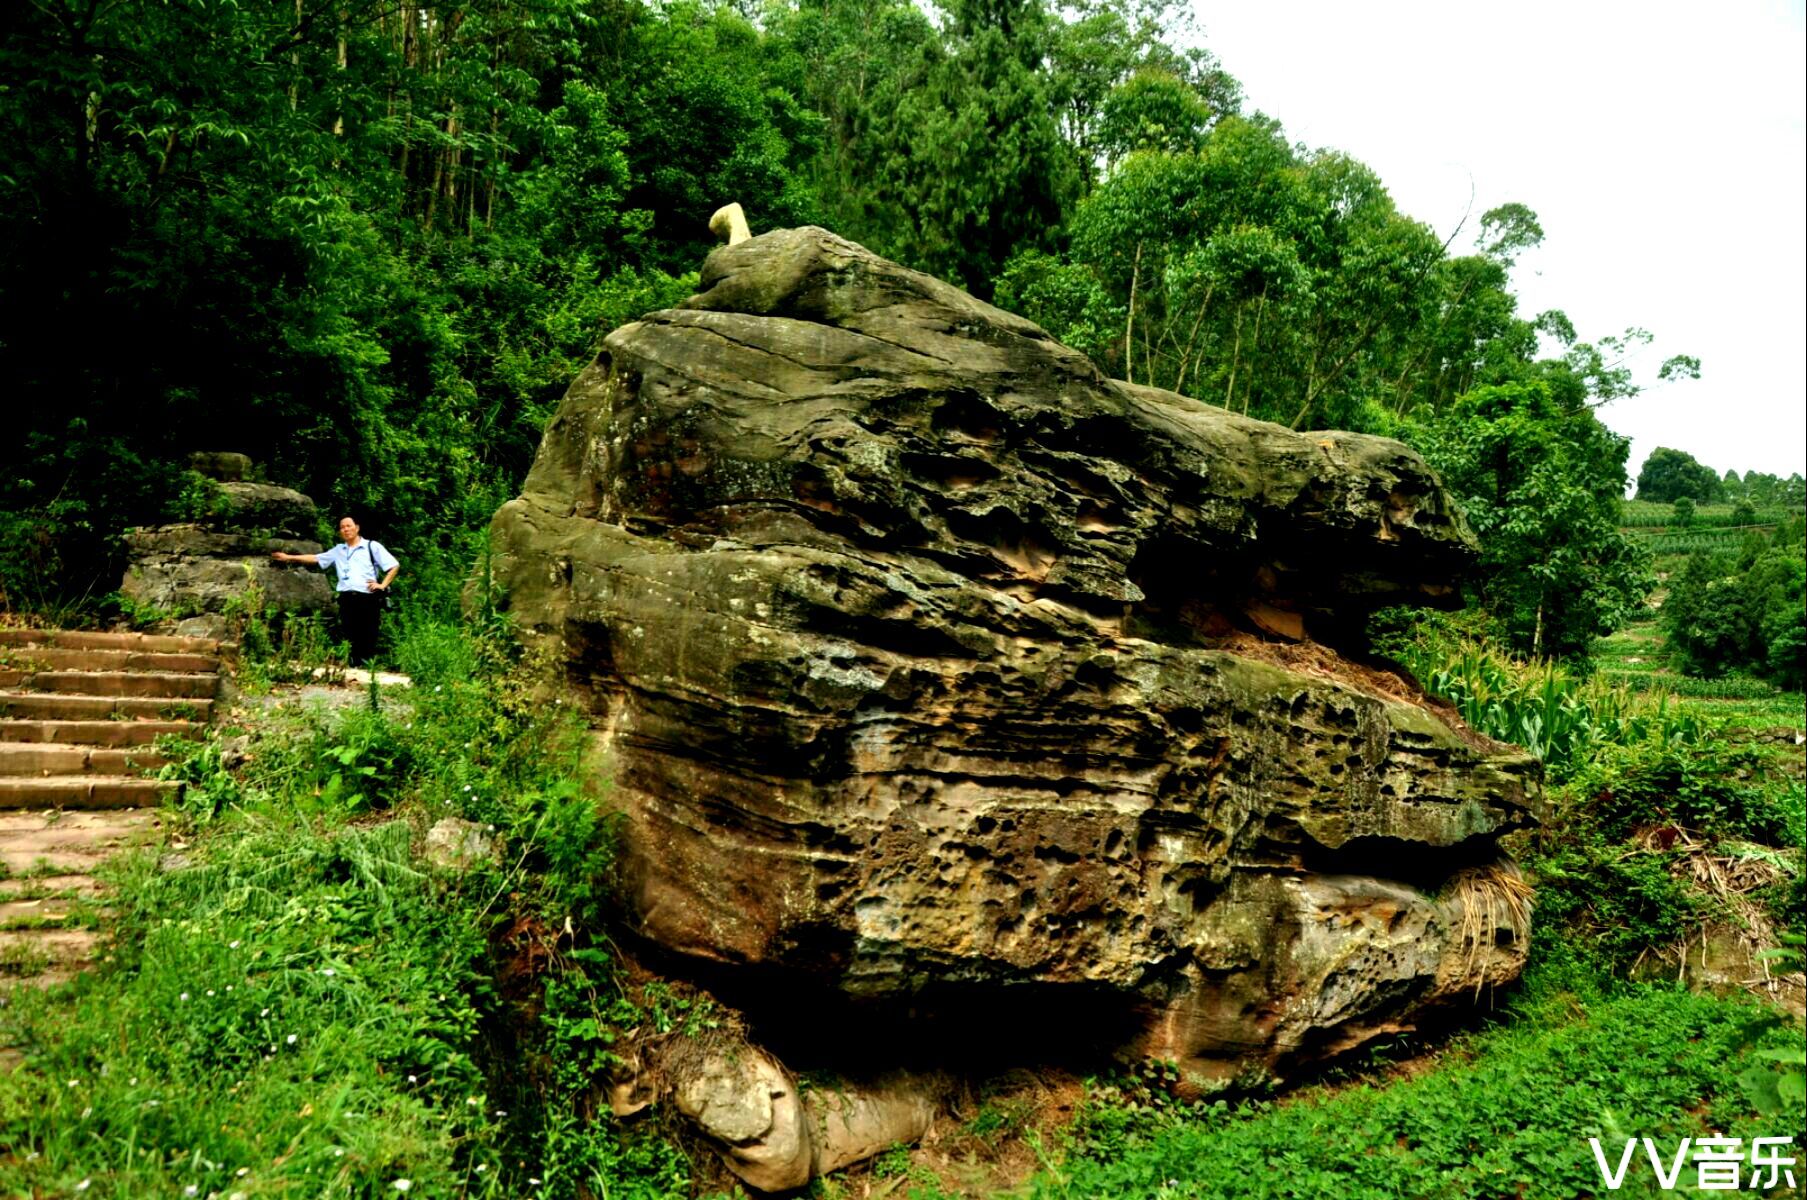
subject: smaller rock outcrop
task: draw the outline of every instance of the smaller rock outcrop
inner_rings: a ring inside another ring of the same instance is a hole
[[[310,497],[292,489],[249,479],[256,468],[243,454],[206,452],[192,455],[190,468],[213,482],[206,514],[198,520],[129,530],[125,536],[131,559],[120,589],[127,600],[165,615],[153,624],[186,634],[217,637],[226,634],[226,613],[233,602],[256,588],[267,608],[284,612],[323,610],[332,604],[332,590],[322,573],[274,569],[268,557],[271,550],[310,555],[324,549],[316,539],[319,511]]]
[[[929,1131],[942,1100],[943,1080],[896,1071],[874,1081],[802,1084],[769,1053],[732,1035],[695,1040],[679,1039],[666,1045],[618,1086],[610,1106],[620,1115],[629,1115],[668,1091],[675,1106],[719,1150],[726,1166],[744,1183],[762,1192],[786,1192],[805,1186],[811,1180],[872,1157],[894,1145],[915,1143]]]

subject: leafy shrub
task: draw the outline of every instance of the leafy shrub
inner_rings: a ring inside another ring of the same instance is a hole
[[[1717,838],[1743,838],[1771,845],[1799,845],[1805,837],[1799,802],[1790,796],[1787,788],[1766,777],[1766,767],[1754,746],[1700,738],[1683,743],[1652,735],[1640,741],[1602,746],[1573,777],[1565,793],[1573,809],[1564,820],[1612,841],[1622,841],[1640,826],[1672,824]]]

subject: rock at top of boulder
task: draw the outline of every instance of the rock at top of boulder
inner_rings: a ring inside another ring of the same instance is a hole
[[[1147,601],[1162,611],[1205,596],[1227,613],[1258,608],[1342,619],[1386,603],[1453,604],[1476,543],[1420,456],[1394,440],[1344,433],[1299,433],[1161,390],[1104,379],[1086,358],[1026,321],[818,228],[775,231],[711,253],[697,296],[616,331],[555,419],[527,489],[615,524],[647,523],[750,540],[794,540],[802,527],[864,547],[930,556],[1013,589],[1092,607]],[[603,396],[612,363],[625,375]]]

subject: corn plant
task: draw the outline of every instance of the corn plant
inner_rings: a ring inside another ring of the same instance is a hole
[[[1709,722],[1673,707],[1667,695],[1653,700],[1638,697],[1629,687],[1596,678],[1580,678],[1561,665],[1521,663],[1471,644],[1446,663],[1421,674],[1429,691],[1451,702],[1471,726],[1493,738],[1518,744],[1542,759],[1554,779],[1565,778],[1599,746],[1658,736],[1673,743],[1690,744],[1699,741]]]

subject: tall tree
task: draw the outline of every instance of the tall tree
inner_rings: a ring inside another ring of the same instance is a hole
[[[1683,498],[1704,503],[1724,499],[1725,485],[1717,474],[1685,452],[1665,447],[1658,447],[1648,457],[1639,471],[1636,498],[1659,503],[1672,503]]]
[[[1609,432],[1585,405],[1563,404],[1543,381],[1478,388],[1414,431],[1413,439],[1457,499],[1483,546],[1477,591],[1515,649],[1537,656],[1586,657],[1592,639],[1621,627],[1655,583],[1646,551],[1617,530],[1619,500],[1624,490],[1629,440]]]

